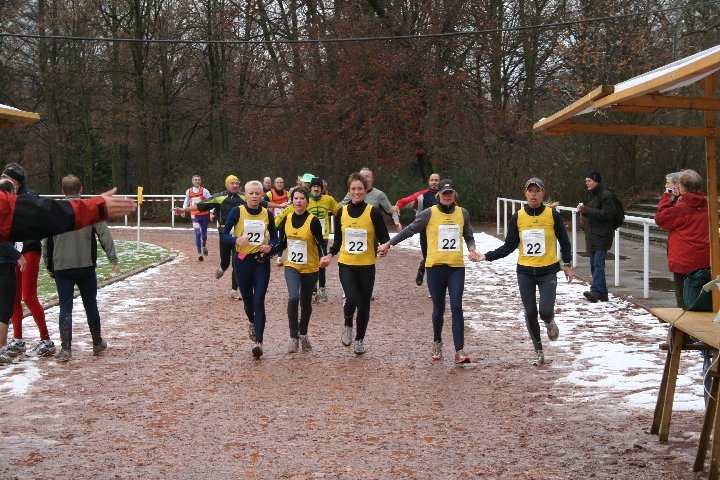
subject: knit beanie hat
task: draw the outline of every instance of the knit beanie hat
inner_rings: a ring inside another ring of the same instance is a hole
[[[589,178],[598,183],[602,183],[602,181],[601,174],[597,171],[591,171],[593,172],[589,172],[586,176],[586,178]]]
[[[25,170],[19,164],[15,163],[10,163],[6,165],[6,166],[2,173],[2,174],[7,176],[13,179],[22,184],[25,180],[26,174]]]

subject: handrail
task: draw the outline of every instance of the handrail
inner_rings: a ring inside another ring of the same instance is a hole
[[[657,226],[654,219],[636,216],[626,215],[623,223],[638,224],[643,226],[643,298],[649,298],[650,262],[650,226]],[[496,201],[497,209],[496,224],[498,237],[503,232],[507,233],[508,219],[508,204],[510,204],[511,215],[515,213],[517,207],[521,207],[528,202],[524,200],[497,197]],[[556,210],[570,212],[571,216],[571,226],[570,239],[572,247],[572,264],[574,268],[577,264],[577,251],[578,211],[576,207],[556,206]],[[620,250],[621,246],[619,229],[616,229],[614,235],[614,242],[613,251],[615,259],[614,264],[614,286],[620,286]],[[501,208],[503,213],[503,226],[501,232]]]

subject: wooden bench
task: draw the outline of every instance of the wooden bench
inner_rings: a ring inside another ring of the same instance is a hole
[[[649,310],[653,315],[674,327],[670,341],[672,348],[667,347],[667,355],[654,415],[651,433],[659,435],[660,441],[667,442],[680,359],[682,350],[715,350],[714,357],[717,358],[717,350],[720,346],[720,323],[712,322],[716,315],[714,312],[684,312],[678,308],[657,308]],[[718,435],[712,436],[713,431],[720,431],[720,415],[718,415],[718,394],[720,390],[720,381],[718,381],[718,366],[715,361],[710,373],[712,380],[697,453],[693,470],[697,472],[703,470],[709,446],[711,453],[709,476],[710,480],[720,480],[720,439],[715,441]],[[684,344],[685,335],[690,335],[706,345]]]

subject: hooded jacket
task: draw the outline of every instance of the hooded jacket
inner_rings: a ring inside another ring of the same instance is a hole
[[[702,192],[688,192],[679,197],[673,205],[673,197],[667,193],[663,193],[659,202],[654,220],[658,226],[668,231],[667,252],[669,270],[674,273],[687,274],[696,270],[709,267],[710,261],[710,252],[707,201]]]
[[[588,252],[599,251],[608,251],[612,246],[614,236],[613,219],[615,215],[615,208],[612,193],[608,190],[602,184],[598,184],[594,189],[589,192],[585,205],[589,210],[582,218],[586,241],[586,249]]]

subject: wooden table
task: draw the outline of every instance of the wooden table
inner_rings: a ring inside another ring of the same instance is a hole
[[[675,389],[682,349],[700,349],[683,345],[686,333],[716,350],[720,347],[720,323],[713,322],[716,312],[696,312],[688,311],[683,314],[683,310],[679,308],[656,308],[649,311],[655,316],[674,327],[670,345],[668,351],[655,410],[651,433],[659,435],[660,441],[667,443]],[[710,447],[711,455],[709,480],[720,480],[720,434],[712,435],[713,431],[720,432],[720,415],[718,415],[718,394],[720,387],[717,364],[713,363],[710,374],[712,379],[699,445],[694,465],[694,472],[703,471],[708,448]]]

